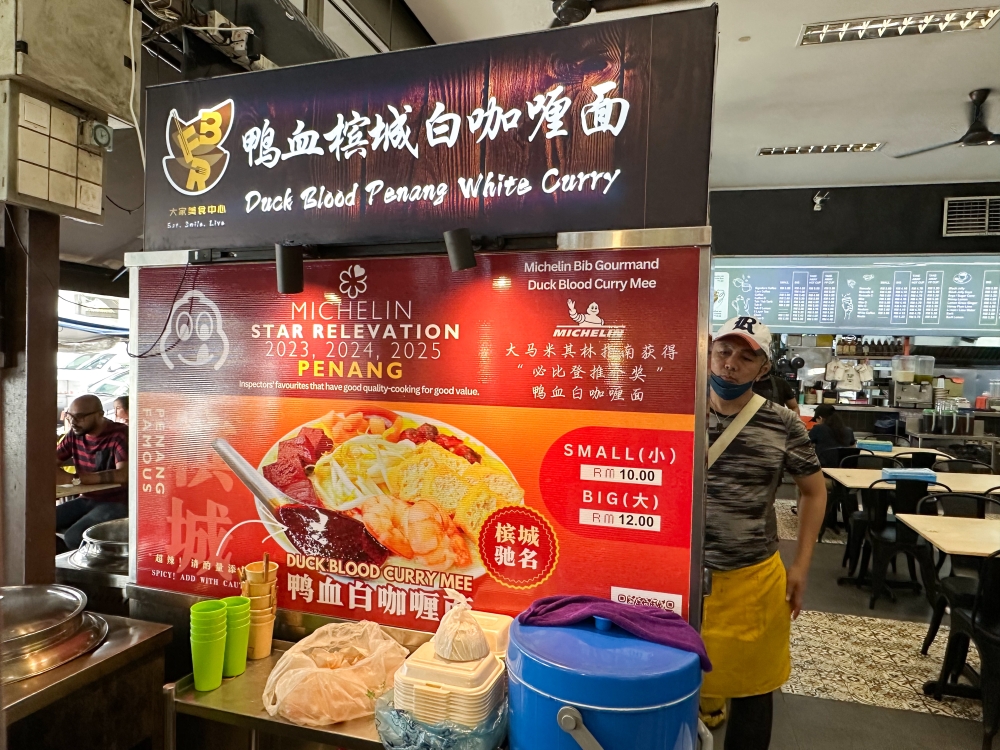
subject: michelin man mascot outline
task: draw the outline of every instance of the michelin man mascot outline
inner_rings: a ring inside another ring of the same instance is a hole
[[[599,307],[596,302],[592,302],[588,307],[586,313],[577,313],[575,305],[575,301],[571,299],[567,301],[570,318],[582,327],[598,327],[604,325],[604,320],[599,315]]]

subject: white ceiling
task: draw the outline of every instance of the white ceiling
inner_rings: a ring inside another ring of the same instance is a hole
[[[1000,131],[1000,23],[989,30],[803,47],[795,46],[802,24],[882,14],[915,14],[969,6],[952,0],[719,0],[720,50],[716,85],[711,186],[716,189],[803,187],[993,181],[1000,180],[1000,148],[949,148],[904,159],[891,158],[895,154],[957,139],[968,128],[970,113],[969,90],[993,87],[995,93],[986,106],[987,123],[995,133]],[[551,0],[406,0],[438,44],[545,29],[551,21]],[[885,141],[882,151],[870,154],[835,154],[757,157],[758,147]],[[636,11],[594,14],[585,23],[651,12],[701,6],[708,3],[682,0]]]

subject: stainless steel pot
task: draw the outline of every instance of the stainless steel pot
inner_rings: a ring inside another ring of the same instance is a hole
[[[3,621],[1,657],[4,663],[19,656],[42,650],[69,638],[83,626],[83,615],[87,602],[86,594],[69,586],[53,584],[0,587],[0,605]]]
[[[124,518],[101,523],[91,527],[84,532],[81,547],[71,555],[70,560],[77,567],[115,573],[127,574],[129,559],[129,518]]]

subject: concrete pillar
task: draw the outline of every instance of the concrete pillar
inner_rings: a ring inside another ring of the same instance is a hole
[[[2,491],[3,559],[2,582],[6,585],[49,583],[54,582],[55,532],[55,452],[56,401],[59,264],[59,216],[0,203],[3,211],[3,258],[2,339],[3,363],[0,372],[0,487]]]

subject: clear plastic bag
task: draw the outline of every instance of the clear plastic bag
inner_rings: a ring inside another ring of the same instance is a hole
[[[437,656],[453,661],[466,662],[479,660],[491,654],[491,650],[482,627],[471,613],[471,608],[462,595],[449,590],[449,594],[458,602],[442,618],[434,637],[434,649]]]
[[[323,626],[285,652],[269,675],[263,695],[264,707],[271,716],[279,715],[294,723],[307,726],[321,726],[372,715],[376,699],[391,687],[396,670],[402,665],[408,654],[407,650],[386,634],[373,622],[363,621],[355,623],[336,623]]]
[[[377,700],[375,711],[375,720],[380,739],[387,750],[497,750],[505,739],[508,726],[508,704],[506,698],[494,709],[484,722],[474,728],[450,722],[430,725],[420,723],[407,712],[395,709],[393,705],[393,691],[389,690]]]

